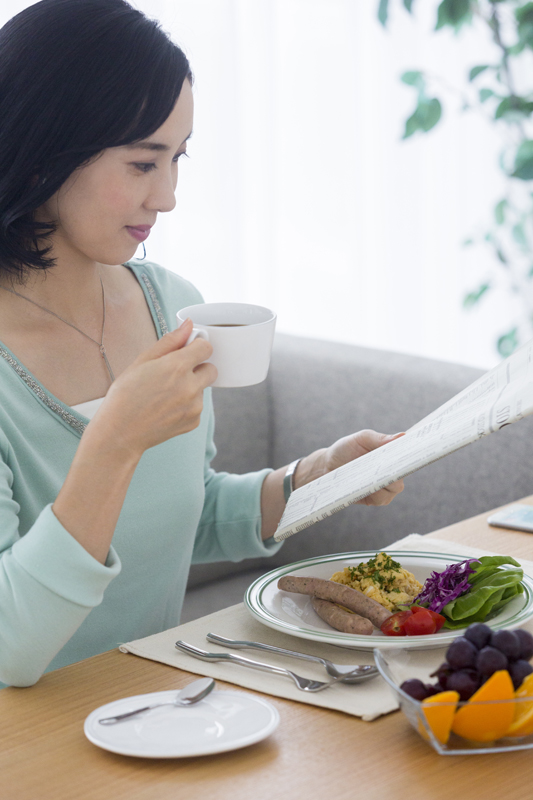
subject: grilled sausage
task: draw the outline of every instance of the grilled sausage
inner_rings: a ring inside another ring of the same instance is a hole
[[[386,619],[391,616],[391,612],[375,601],[354,588],[333,581],[317,578],[292,576],[288,575],[279,579],[278,588],[285,591],[304,594],[341,605],[370,620],[378,629]]]
[[[334,628],[345,633],[363,635],[372,635],[374,627],[370,620],[362,617],[357,614],[346,611],[334,603],[314,597],[311,600],[312,605],[318,616]]]

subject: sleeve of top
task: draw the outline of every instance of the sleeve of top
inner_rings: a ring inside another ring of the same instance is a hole
[[[36,682],[54,657],[80,626],[93,608],[101,603],[105,588],[120,571],[120,562],[115,551],[111,547],[105,566],[98,562],[69,534],[56,518],[50,505],[45,507],[25,535],[20,537],[18,529],[19,507],[11,494],[12,472],[0,458],[0,681],[13,686],[29,686]]]
[[[210,467],[210,463],[217,453],[213,440],[214,430],[214,417],[210,391],[206,396],[206,404],[209,403],[209,421],[204,472],[205,494],[204,506],[198,527],[193,555],[193,563],[203,563],[219,561],[238,561],[248,558],[273,555],[281,547],[282,543],[276,543],[273,538],[263,541],[261,537],[261,514],[260,505],[262,484],[266,477],[272,470],[268,469],[241,475],[217,472]]]

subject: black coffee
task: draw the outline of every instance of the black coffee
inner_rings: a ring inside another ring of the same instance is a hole
[[[208,326],[213,327],[240,327],[247,326],[247,324],[245,323],[224,323],[216,324],[218,323],[213,323]]]

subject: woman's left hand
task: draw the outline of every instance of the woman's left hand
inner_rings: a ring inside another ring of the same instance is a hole
[[[317,451],[302,459],[297,469],[294,482],[297,488],[381,446],[390,442],[404,434],[402,433],[390,435],[382,434],[372,430],[363,430],[353,434],[349,435],[338,440],[328,448]],[[397,494],[403,491],[404,485],[403,480],[399,480],[359,501],[361,504],[378,506],[389,504]]]
[[[403,435],[403,433],[389,435],[378,433],[372,430],[364,430],[342,438],[329,447],[316,451],[300,460],[293,478],[294,488],[298,488],[359,457]],[[283,488],[283,481],[287,467],[283,467],[268,475],[263,483],[261,498],[262,528],[262,538],[267,539],[273,535],[278,525],[285,507]],[[404,488],[403,480],[399,480],[359,501],[359,503],[371,506],[388,505]]]

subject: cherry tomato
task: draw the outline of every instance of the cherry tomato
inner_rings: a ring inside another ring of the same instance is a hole
[[[421,609],[417,612],[412,614],[404,623],[404,633],[409,636],[418,635],[426,635],[436,633],[436,623],[428,609]]]
[[[445,620],[444,616],[438,613],[420,606],[412,605],[410,609],[414,615],[415,614],[421,611],[427,611],[431,615],[434,620],[436,624],[436,633],[440,630],[444,624]]]
[[[441,629],[445,622],[445,617],[442,615],[438,613],[428,609],[429,612],[432,616],[436,624],[436,630],[437,632]]]
[[[412,611],[408,610],[393,614],[384,621],[380,628],[383,634],[390,636],[401,636],[405,635],[405,631],[404,627],[406,620],[413,616]]]

